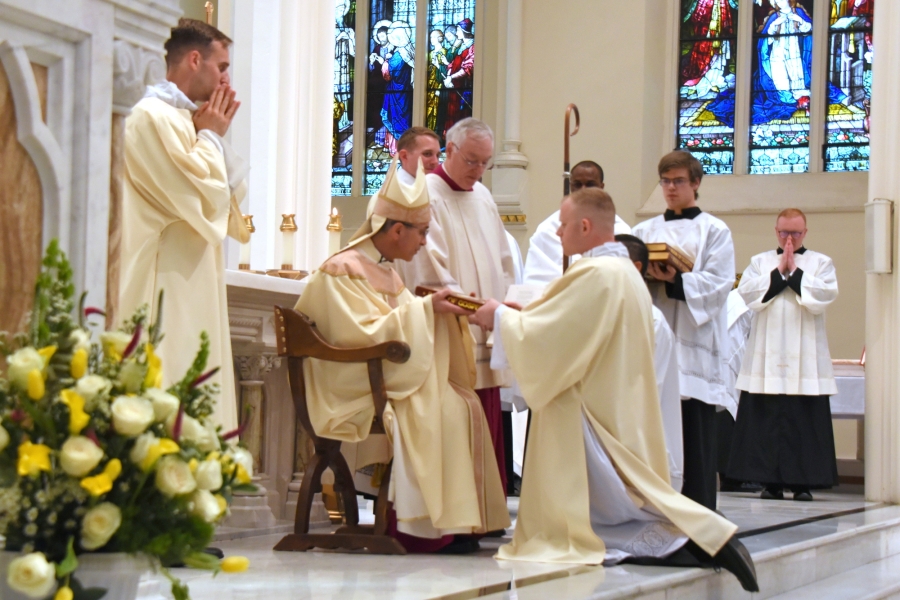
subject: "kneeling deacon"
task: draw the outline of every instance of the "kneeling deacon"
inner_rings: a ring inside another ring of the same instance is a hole
[[[410,187],[401,183],[392,164],[382,187],[369,204],[369,217],[344,250],[332,256],[313,274],[295,308],[312,318],[327,341],[339,347],[362,347],[394,340],[410,344],[411,356],[405,364],[384,363],[385,384],[389,401],[383,417],[388,438],[379,453],[376,440],[367,440],[375,411],[365,364],[344,364],[308,359],[304,365],[310,418],[318,435],[351,443],[366,440],[368,461],[357,456],[356,468],[393,459],[393,471],[389,496],[396,514],[396,530],[391,531],[409,551],[461,551],[478,549],[477,541],[453,536],[488,532],[511,525],[487,423],[475,390],[475,367],[469,328],[463,310],[447,301],[448,289],[420,299],[406,289],[392,264],[395,259],[410,260],[425,243],[432,212],[421,161],[415,183]]]
[[[654,332],[650,296],[625,247],[614,240],[615,206],[603,190],[581,190],[563,199],[559,233],[566,254],[591,254],[577,262],[559,279],[550,284],[543,297],[520,312],[489,299],[471,319],[478,324],[495,331],[493,361],[508,361],[534,414],[525,461],[519,513],[512,542],[500,548],[497,559],[594,564],[631,559],[657,564],[721,566],[736,574],[745,590],[757,591],[754,566],[745,548],[733,536],[738,527],[719,515],[676,492],[670,483],[663,426],[654,370]],[[584,311],[595,308],[597,317],[593,327],[584,327]]]

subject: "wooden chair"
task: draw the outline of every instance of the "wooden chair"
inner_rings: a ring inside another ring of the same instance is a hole
[[[405,548],[395,539],[387,535],[388,488],[391,475],[391,465],[387,466],[375,504],[375,525],[360,525],[353,475],[340,450],[341,441],[319,437],[312,427],[307,406],[303,362],[307,358],[346,363],[366,362],[375,406],[375,415],[370,433],[384,433],[383,414],[387,401],[382,365],[384,359],[397,363],[404,363],[409,359],[410,351],[408,344],[394,341],[363,348],[343,349],[331,346],[322,338],[315,325],[306,315],[294,310],[275,306],[275,319],[278,355],[287,357],[291,390],[297,418],[313,442],[315,451],[305,471],[297,503],[294,532],[284,537],[273,549],[284,551],[305,551],[315,547],[345,550],[364,550],[376,554],[406,554]],[[321,475],[329,466],[335,474],[334,489],[343,501],[346,523],[333,534],[309,534],[309,520],[314,495],[322,490]]]

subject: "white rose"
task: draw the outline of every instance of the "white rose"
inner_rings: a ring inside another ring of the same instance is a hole
[[[69,340],[73,345],[73,352],[82,349],[89,353],[91,349],[91,333],[87,330],[79,328],[73,330],[69,336]]]
[[[141,397],[119,396],[113,402],[111,406],[112,421],[116,432],[123,436],[135,437],[141,434],[154,422],[154,411],[151,402]]]
[[[54,564],[48,562],[44,554],[39,552],[35,552],[15,559],[10,562],[8,569],[7,583],[10,588],[32,598],[39,598],[46,597],[56,585],[56,576]]]
[[[206,434],[202,440],[198,444],[198,448],[203,452],[207,452],[207,453],[221,450],[221,446],[215,424],[213,424],[210,420],[206,420],[203,424]]]
[[[109,359],[111,351],[120,358],[132,340],[133,335],[120,331],[107,331],[100,334],[100,340],[105,354]]]
[[[220,489],[223,483],[221,464],[218,460],[207,460],[199,463],[195,475],[198,488],[202,490],[214,491]]]
[[[13,353],[7,360],[8,367],[7,374],[9,381],[22,390],[28,390],[28,377],[30,372],[34,370],[44,371],[45,365],[44,359],[33,347],[25,347]]]
[[[158,388],[150,388],[145,391],[144,396],[152,402],[156,422],[165,422],[169,417],[177,412],[181,403],[178,398]]]
[[[157,438],[152,432],[146,432],[138,436],[132,449],[129,455],[131,461],[137,464],[139,464],[145,459],[150,448],[157,443]]]
[[[193,444],[203,451],[207,452],[218,449],[218,437],[211,437],[208,429],[198,420],[186,414],[182,414],[182,418],[180,434],[180,442],[186,441]],[[168,434],[173,437],[174,431],[174,425],[177,419],[177,415],[171,415],[166,424]],[[212,444],[214,439],[215,445]]]
[[[215,521],[221,515],[221,511],[219,503],[212,493],[203,489],[195,491],[191,498],[192,507],[191,512],[205,521],[210,523]]]
[[[87,550],[96,550],[105,545],[120,527],[122,520],[120,508],[109,502],[104,502],[89,510],[83,518],[81,532],[81,546]]]
[[[156,485],[160,492],[169,497],[187,494],[192,492],[196,489],[197,484],[191,472],[190,466],[185,462],[176,456],[169,455],[159,459],[155,481]]]
[[[61,447],[60,456],[60,462],[63,469],[66,473],[74,477],[82,477],[86,475],[97,466],[104,455],[103,450],[87,437],[81,436],[70,436]]]
[[[10,441],[10,437],[6,429],[0,424],[0,453],[4,450]]]
[[[109,392],[113,384],[104,377],[97,375],[85,375],[76,381],[75,390],[85,401],[85,410],[89,412],[96,408],[96,401],[103,395]]]
[[[243,448],[236,447],[231,450],[231,454],[234,462],[242,466],[249,476],[253,477],[253,458],[250,452]]]
[[[147,371],[147,367],[138,363],[133,360],[129,360],[122,365],[119,372],[118,379],[119,383],[124,387],[127,392],[131,393],[135,393],[139,392],[146,376]]]

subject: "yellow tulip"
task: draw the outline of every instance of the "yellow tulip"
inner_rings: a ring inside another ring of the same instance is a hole
[[[78,435],[86,427],[90,420],[90,415],[84,411],[85,401],[83,397],[73,390],[67,389],[60,392],[61,402],[69,408],[70,414],[70,419],[69,430],[72,435]]]
[[[239,484],[248,484],[252,482],[252,478],[243,466],[239,464],[236,465],[237,469],[236,479]]]
[[[227,573],[236,573],[246,571],[249,566],[249,558],[242,556],[232,556],[224,558],[220,563],[221,570]]]
[[[73,600],[74,595],[70,587],[66,586],[58,589],[52,600]]]
[[[88,354],[86,350],[82,348],[75,351],[70,362],[70,372],[73,378],[77,380],[84,376],[87,370],[88,362]]]
[[[223,496],[217,493],[214,497],[218,503],[220,511],[220,514],[224,513],[228,506],[227,502]]]
[[[20,477],[37,475],[41,471],[51,471],[50,455],[51,450],[48,446],[41,444],[34,444],[27,440],[18,447],[18,453],[17,472]]]
[[[38,354],[40,354],[45,361],[45,365],[49,363],[50,360],[57,350],[57,346],[53,345],[54,346],[47,346],[38,350]]]
[[[150,446],[145,457],[140,464],[141,469],[146,472],[151,470],[159,458],[164,455],[173,454],[180,452],[180,448],[176,442],[168,438],[162,438],[157,442]]]
[[[199,463],[197,459],[195,458],[190,458],[192,459],[188,463],[192,473],[196,473]]]
[[[35,401],[40,400],[45,395],[45,388],[44,377],[40,370],[34,369],[28,373],[28,380],[27,393],[30,398]]]
[[[121,463],[119,459],[112,459],[107,464],[103,472],[95,476],[83,478],[80,483],[81,487],[88,491],[92,496],[97,497],[110,491],[116,478],[120,475],[122,468]]]
[[[148,368],[143,385],[147,388],[162,388],[162,368],[161,359],[154,352],[154,346],[148,342],[145,347]]]

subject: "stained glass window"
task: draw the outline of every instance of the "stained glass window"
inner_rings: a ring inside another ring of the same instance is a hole
[[[812,36],[813,0],[759,0],[754,6],[754,51],[751,83],[750,174],[806,172],[809,167],[809,111],[813,40]]]
[[[738,0],[682,0],[679,78],[680,87],[678,144],[680,148],[688,150],[701,162],[707,174],[729,174],[733,172],[734,150],[736,40]]]
[[[351,196],[353,133],[353,88],[355,61],[356,0],[335,0],[334,90],[332,150],[332,196]]]
[[[475,0],[429,0],[427,26],[429,47],[425,115],[425,126],[437,133],[441,139],[441,147],[445,146],[446,132],[454,123],[473,115],[473,88],[475,56],[474,38]]]
[[[869,112],[871,92],[873,49],[872,41],[874,0],[831,0],[831,18],[828,53],[828,72],[829,92],[833,89],[840,93],[829,94],[826,117],[826,135],[824,155],[825,171],[869,170]]]
[[[415,52],[416,0],[370,0],[370,11],[367,66],[368,70],[366,108],[366,153],[363,195],[373,195],[380,188],[392,157],[397,151],[396,145],[399,138],[413,123],[413,95]]]

